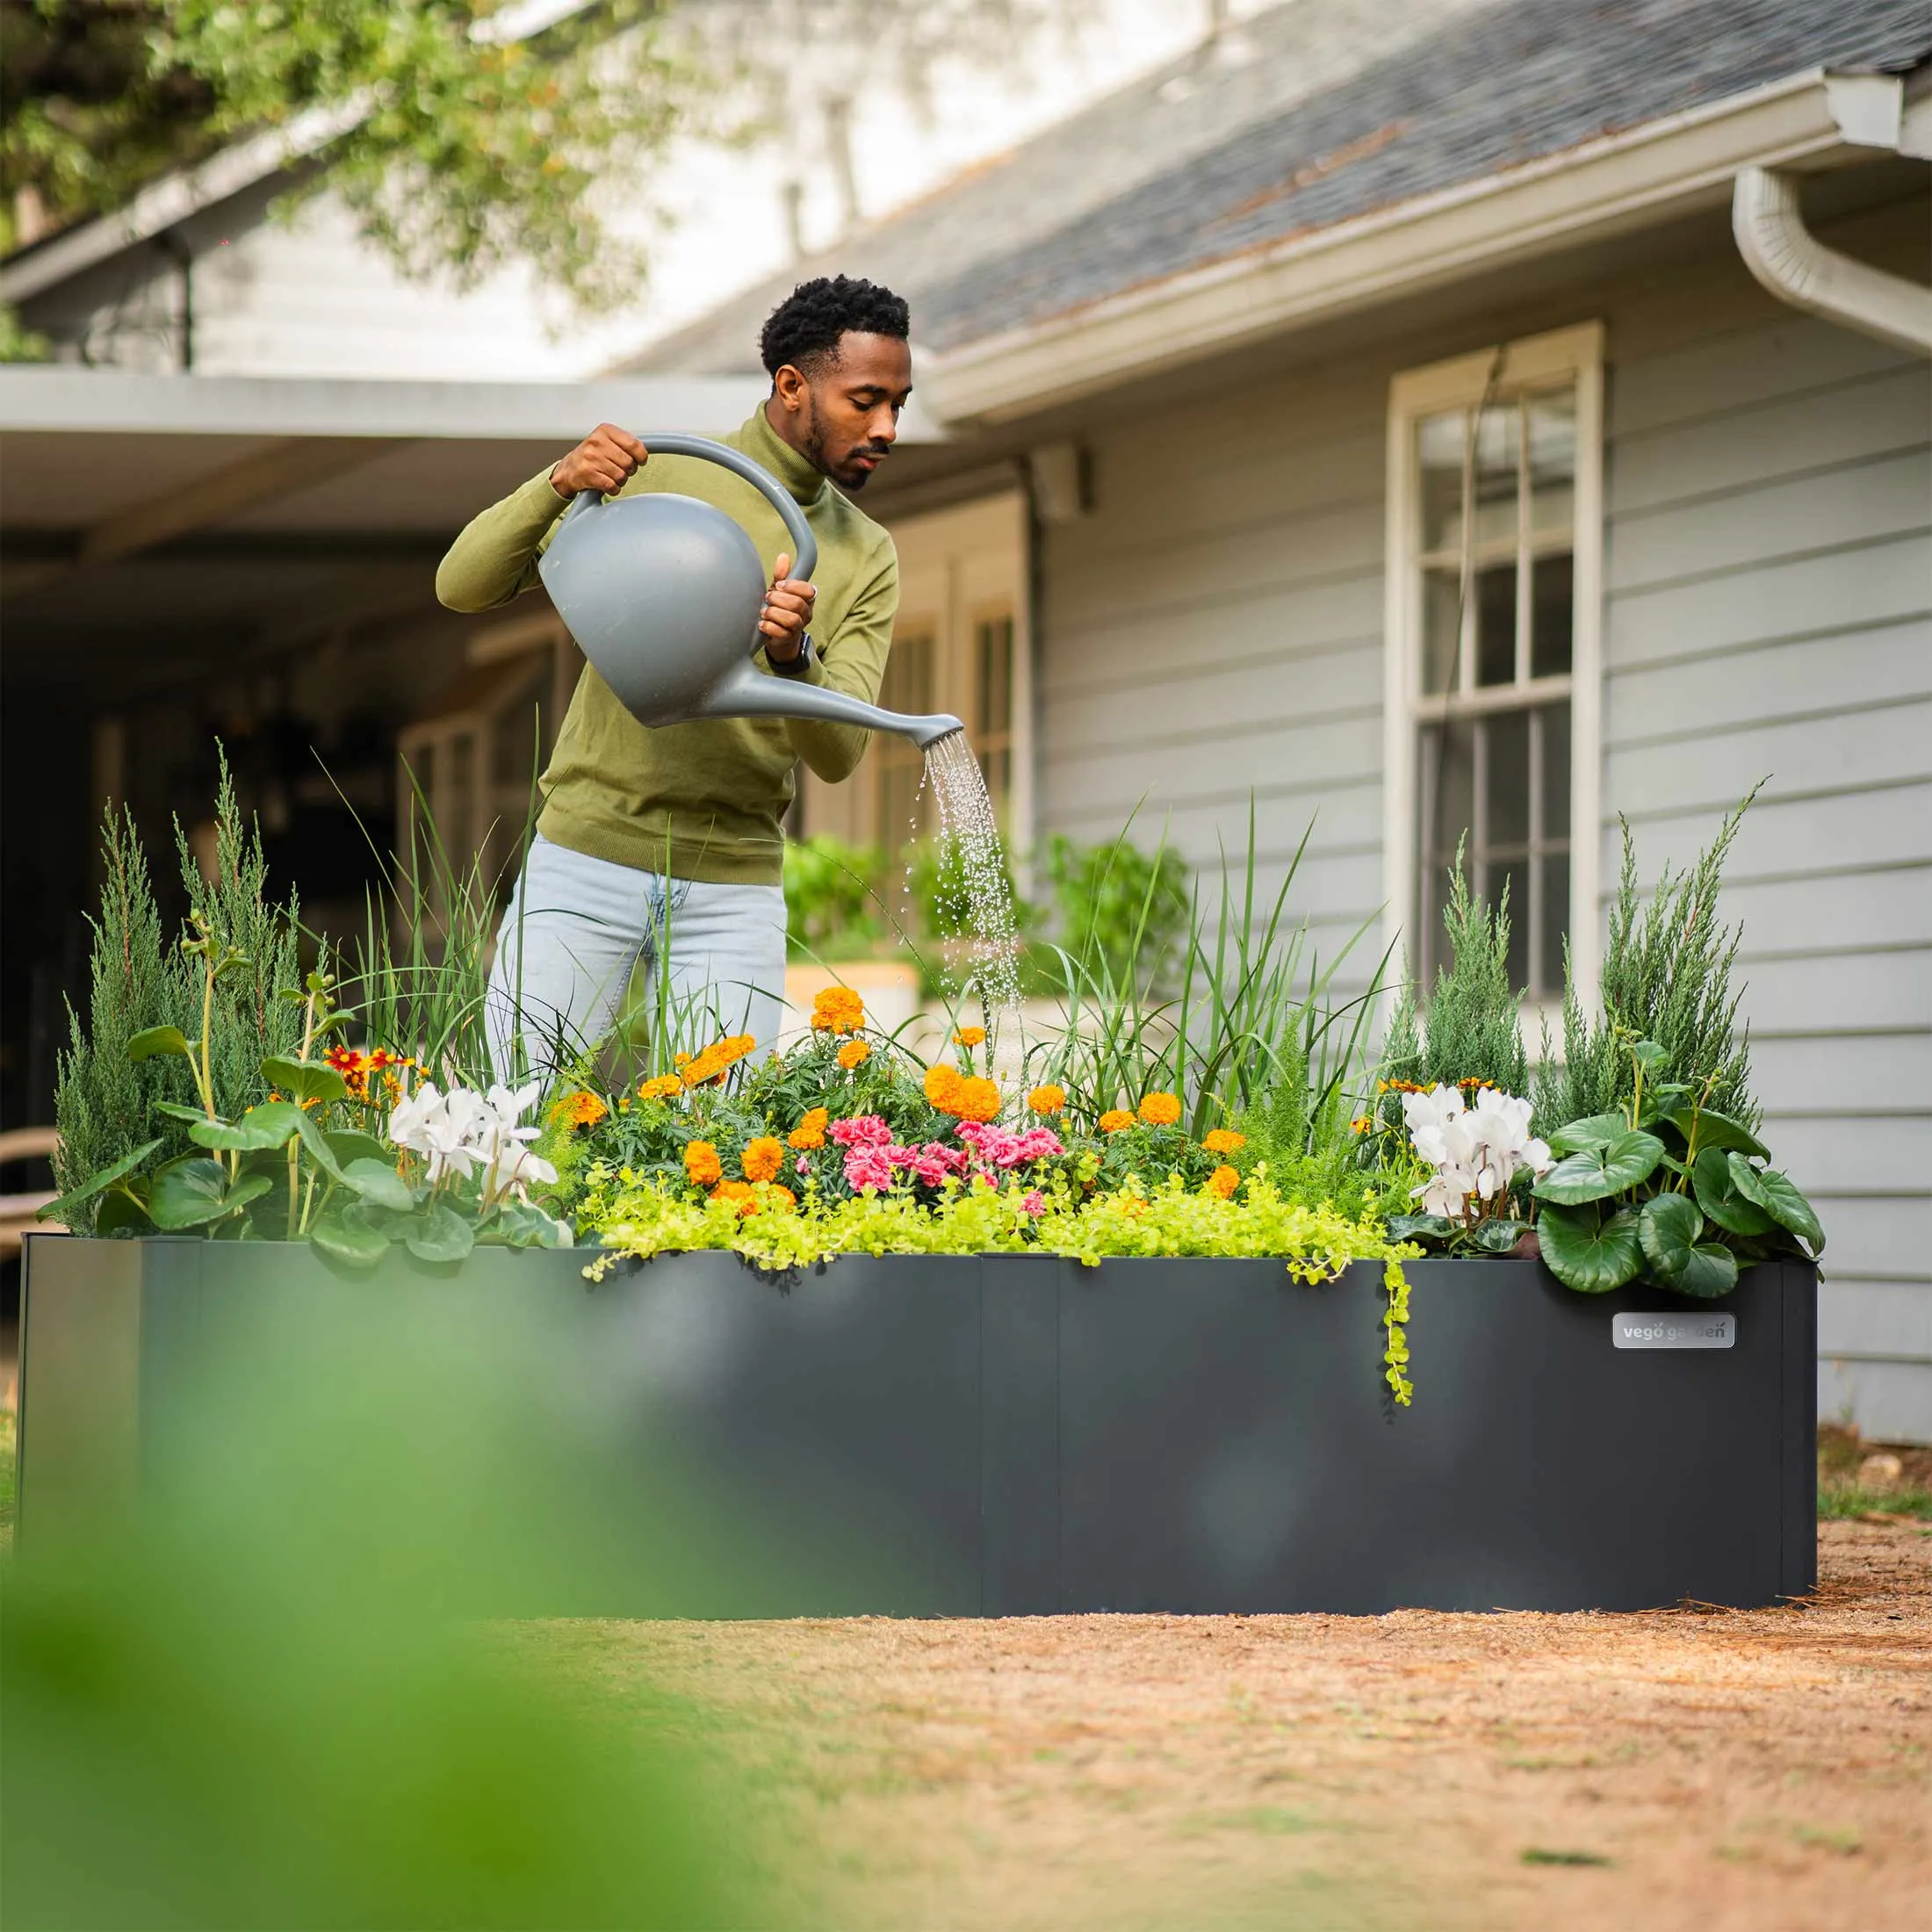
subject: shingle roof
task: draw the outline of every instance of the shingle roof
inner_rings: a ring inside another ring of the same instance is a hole
[[[941,350],[1044,319],[1130,289],[1818,68],[1906,70],[1932,54],[1932,11],[1911,0],[1294,0],[1243,24],[1252,56],[1244,65],[1193,57],[1131,86],[807,263],[733,299],[624,366],[716,371],[753,368],[758,323],[797,278],[834,268],[888,282],[912,302],[915,338]]]

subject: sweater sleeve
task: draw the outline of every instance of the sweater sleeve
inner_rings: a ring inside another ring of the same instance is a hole
[[[877,703],[898,603],[899,586],[896,555],[888,539],[873,574],[861,589],[834,634],[821,641],[815,636],[815,660],[801,676],[801,681],[832,688],[871,703]],[[793,748],[815,775],[827,782],[841,782],[855,770],[871,738],[870,732],[860,726],[790,718],[786,724]],[[760,664],[768,670],[768,662],[760,652]]]
[[[547,469],[497,503],[479,514],[459,534],[437,568],[435,588],[439,602],[454,610],[475,613],[501,606],[538,584],[537,560],[552,529],[568,505],[551,487]]]

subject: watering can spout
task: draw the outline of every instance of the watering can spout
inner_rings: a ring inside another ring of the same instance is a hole
[[[744,660],[706,696],[695,716],[708,717],[786,717],[848,725],[898,734],[912,739],[922,751],[942,738],[964,730],[962,720],[948,714],[913,716],[895,713],[825,687],[798,684],[782,677],[761,673]]]
[[[964,728],[953,716],[904,717],[832,689],[759,671],[752,662],[765,588],[765,571],[749,536],[720,508],[692,498],[661,493],[603,500],[593,492],[581,494],[567,510],[538,566],[545,588],[585,656],[631,713],[647,727],[723,717],[790,717],[848,724],[907,736],[922,749]],[[699,437],[669,433],[644,438],[653,453],[703,458],[730,470],[761,492],[782,519],[793,545],[793,580],[808,580],[817,559],[817,542],[799,507],[775,478],[740,451]]]

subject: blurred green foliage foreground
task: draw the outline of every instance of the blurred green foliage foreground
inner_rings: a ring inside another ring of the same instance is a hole
[[[668,1564],[675,1554],[647,1524],[616,1524],[544,1441],[559,1439],[557,1417],[534,1410],[508,1342],[454,1359],[401,1309],[286,1308],[266,1281],[262,1322],[227,1359],[209,1363],[205,1433],[169,1445],[165,1481],[144,1483],[140,1503],[35,1517],[30,1402],[20,1539],[7,1561],[0,1672],[5,1749],[0,1769],[0,1919],[8,1928],[681,1928],[761,1921],[744,1873],[755,1864],[706,1743],[706,1713],[667,1700],[641,1723],[601,1724],[579,1693],[573,1711],[528,1657],[512,1667],[487,1619],[517,1610],[539,1571],[548,1595],[572,1565],[608,1568],[614,1527],[625,1561]]]

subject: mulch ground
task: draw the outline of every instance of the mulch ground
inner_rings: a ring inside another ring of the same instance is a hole
[[[1812,1601],[1769,1611],[1242,1618],[1097,1617],[999,1621],[534,1626],[514,1639],[562,1662],[577,1695],[618,1723],[665,1690],[716,1712],[742,1840],[750,1924],[879,1928],[1553,1928],[1593,1932],[1922,1928],[1932,1921],[1932,1528],[1846,1520],[1820,1525],[1820,1584]]]

